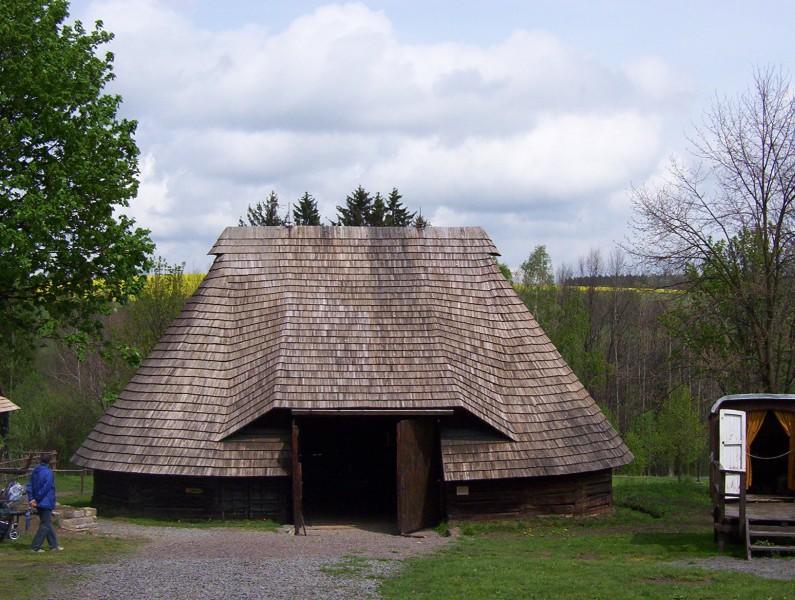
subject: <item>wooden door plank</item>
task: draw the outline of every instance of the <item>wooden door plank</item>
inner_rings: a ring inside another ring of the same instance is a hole
[[[302,467],[300,459],[300,433],[297,421],[293,417],[292,422],[292,488],[293,506],[294,534],[299,535],[302,530],[304,535],[306,535],[306,531],[303,513],[303,500],[302,496],[303,486]]]
[[[427,418],[408,418],[397,421],[397,488],[398,530],[404,535],[431,525],[438,516],[438,498],[436,465],[437,435],[436,420]]]

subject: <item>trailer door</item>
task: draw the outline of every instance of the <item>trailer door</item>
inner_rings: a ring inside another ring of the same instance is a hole
[[[746,413],[743,411],[724,409],[719,411],[719,461],[722,468],[746,472]],[[736,474],[728,474],[725,481],[725,490],[726,496],[736,496],[740,494],[740,476]]]

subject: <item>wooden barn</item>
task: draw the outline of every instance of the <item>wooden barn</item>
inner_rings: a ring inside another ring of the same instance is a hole
[[[736,394],[722,397],[712,406],[709,419],[711,468],[710,483],[716,539],[722,548],[726,539],[735,539],[745,544],[748,559],[755,552],[786,551],[795,553],[795,395],[777,394]]]
[[[400,532],[409,532],[446,518],[500,517],[539,514],[596,514],[611,508],[611,470],[630,461],[632,455],[498,269],[496,247],[481,228],[370,228],[320,227],[242,227],[226,229],[211,250],[215,260],[206,278],[146,361],[78,450],[72,461],[95,472],[94,502],[139,512],[211,514],[226,517],[268,517],[301,525],[331,519],[389,519]]]

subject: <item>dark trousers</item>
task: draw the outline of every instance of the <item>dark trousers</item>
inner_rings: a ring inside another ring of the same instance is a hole
[[[41,508],[37,509],[40,521],[38,529],[34,537],[31,547],[34,550],[41,548],[45,538],[45,536],[51,550],[58,547],[56,535],[52,525],[52,509],[46,509]]]

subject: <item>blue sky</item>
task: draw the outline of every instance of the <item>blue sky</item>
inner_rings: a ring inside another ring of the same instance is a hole
[[[717,94],[735,96],[750,84],[754,67],[772,65],[793,73],[792,24],[795,20],[795,2],[441,2],[368,2],[362,3],[112,0],[82,1],[72,3],[72,15],[87,22],[100,18],[115,35],[116,75],[112,89],[125,97],[124,114],[139,120],[142,186],[129,212],[152,232],[161,255],[200,271],[208,266],[207,250],[225,225],[234,225],[247,206],[276,189],[285,204],[307,190],[318,198],[323,215],[330,217],[347,192],[360,184],[375,192],[399,186],[409,207],[419,208],[437,225],[481,225],[488,231],[512,268],[518,266],[536,244],[546,244],[555,263],[574,262],[593,247],[607,251],[624,236],[631,213],[631,186],[658,184],[672,155],[688,160],[686,136]]]

